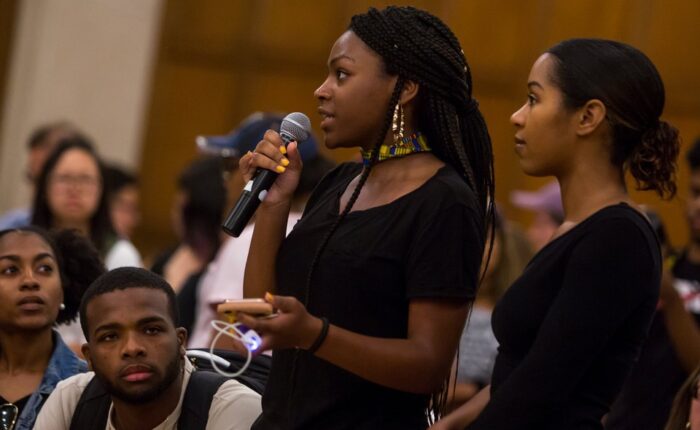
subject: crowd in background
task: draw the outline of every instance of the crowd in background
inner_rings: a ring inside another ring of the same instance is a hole
[[[35,187],[32,207],[9,211],[0,220],[0,229],[6,234],[13,231],[31,232],[54,252],[62,252],[64,265],[81,270],[65,274],[69,285],[63,285],[64,295],[73,297],[52,321],[57,332],[43,328],[36,338],[54,337],[54,354],[66,354],[64,343],[76,354],[74,360],[82,357],[81,346],[85,339],[76,318],[81,294],[102,271],[127,266],[143,267],[142,257],[131,242],[140,221],[138,175],[119,166],[107,164],[99,157],[92,142],[74,125],[62,122],[41,126],[29,137],[27,178]],[[647,211],[663,246],[666,266],[657,316],[640,359],[607,420],[610,429],[644,428],[643,422],[658,426],[670,419],[668,430],[681,429],[688,422],[690,408],[699,409],[697,364],[700,357],[700,259],[700,187],[700,141],[686,154],[692,173],[687,199],[687,215],[691,236],[685,249],[671,248],[662,220],[651,208]],[[176,182],[178,191],[172,205],[172,230],[179,242],[155,258],[149,270],[163,277],[176,293],[181,325],[189,331],[189,347],[208,348],[213,335],[209,322],[216,318],[215,305],[227,299],[243,298],[243,272],[254,225],[250,224],[238,239],[229,238],[219,231],[223,215],[234,203],[243,185],[234,160],[212,154],[211,148],[182,171]],[[544,247],[564,218],[558,184],[554,181],[534,192],[516,191],[511,194],[512,205],[533,212],[532,222],[525,229],[497,213],[489,261],[467,326],[463,333],[455,365],[457,377],[451,401],[453,407],[465,402],[489,383],[498,345],[491,328],[491,310],[505,290],[520,275],[535,252]],[[243,153],[253,149],[266,129],[279,127],[280,115],[252,114],[225,145]],[[309,172],[288,225],[290,230],[298,219],[311,189],[334,164],[319,154],[316,141],[312,136],[304,153]],[[36,418],[36,411],[29,413],[39,390],[17,403],[27,410],[23,418]],[[2,336],[2,351],[17,348],[10,337]],[[18,245],[32,252],[25,239]]]
[[[163,396],[163,410],[141,411],[146,416],[152,415],[153,425],[191,418],[188,409],[198,395],[185,386],[199,378],[184,350],[210,348],[215,333],[210,323],[217,318],[216,306],[228,299],[243,299],[246,263],[254,236],[255,218],[236,239],[225,235],[219,226],[246,184],[238,162],[252,154],[268,130],[279,130],[283,115],[255,112],[226,136],[209,139],[200,144],[201,154],[172,179],[178,189],[171,206],[172,232],[177,241],[157,255],[144,258],[134,244],[140,220],[138,174],[105,161],[78,123],[58,122],[39,126],[27,139],[28,162],[26,172],[33,190],[31,207],[11,210],[0,217],[0,421],[16,429],[73,427],[75,422],[105,423],[104,419],[134,403],[132,393],[122,387],[125,382],[158,377],[162,391],[138,393],[140,400]],[[660,293],[649,332],[622,389],[603,420],[607,429],[700,429],[700,139],[684,154],[692,175],[685,196],[687,221],[690,233],[687,242],[677,249],[669,243],[662,219],[648,206],[644,211],[662,250],[663,268]],[[461,336],[447,393],[447,410],[457,410],[490,384],[500,348],[492,325],[493,309],[512,284],[557,240],[551,240],[565,220],[560,186],[555,180],[535,192],[515,191],[510,195],[512,206],[533,212],[531,225],[517,226],[496,204],[492,228],[488,231],[478,290]],[[207,405],[192,408],[206,408],[211,428],[248,428],[261,413],[260,390],[242,380],[225,379],[201,384],[216,393]],[[289,234],[300,219],[316,185],[335,180],[326,176],[335,165],[321,154],[314,136],[294,146],[298,161],[280,147],[281,173],[291,162],[303,162],[298,185],[290,201],[283,234]],[[110,316],[138,330],[138,335],[150,339],[146,348],[135,342],[122,355],[158,357],[150,366],[136,365],[115,370],[110,342],[121,334],[117,329],[99,324]],[[290,375],[323,367],[315,357],[298,358],[293,348],[279,348],[289,356]],[[87,363],[112,396],[114,403],[87,403],[104,396],[86,375]],[[238,354],[239,346],[223,342],[215,347]],[[324,320],[319,339],[324,340],[329,322]],[[311,274],[323,250],[323,245],[311,264]],[[287,376],[276,375],[275,384],[284,384]],[[327,243],[338,225],[334,225],[322,243]],[[129,428],[130,422],[120,422],[120,428]],[[354,205],[358,192],[349,199]],[[60,393],[47,400],[54,390]],[[308,349],[317,350],[316,341]]]

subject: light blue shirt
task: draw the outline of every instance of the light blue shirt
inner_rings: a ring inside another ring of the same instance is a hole
[[[38,389],[32,393],[22,411],[16,423],[15,430],[31,430],[40,411],[44,403],[59,382],[73,375],[87,371],[87,364],[76,356],[65,344],[58,332],[53,331],[53,338],[54,348],[53,352]]]
[[[17,208],[9,211],[4,214],[0,217],[0,231],[8,229],[12,229],[24,227],[30,225],[31,221],[31,211],[27,208]]]

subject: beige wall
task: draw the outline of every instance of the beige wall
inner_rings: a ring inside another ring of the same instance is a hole
[[[75,123],[94,139],[104,158],[135,167],[139,164],[145,112],[148,104],[163,0],[30,0],[19,2],[3,108],[2,131],[0,138],[0,211],[13,207],[25,205],[30,201],[30,190],[24,180],[25,142],[32,129],[45,122],[65,119]]]

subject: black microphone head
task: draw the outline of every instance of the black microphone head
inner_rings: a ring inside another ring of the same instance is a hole
[[[305,141],[309,136],[311,128],[310,120],[305,114],[298,112],[294,112],[287,115],[283,120],[279,131],[292,137],[292,140],[299,142]]]

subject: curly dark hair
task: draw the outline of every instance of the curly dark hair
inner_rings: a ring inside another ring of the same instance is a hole
[[[78,315],[80,303],[83,295],[92,282],[106,271],[99,254],[89,240],[74,230],[65,230],[50,232],[40,227],[33,226],[19,228],[0,231],[0,238],[10,233],[18,233],[33,234],[41,238],[51,249],[58,266],[64,297],[65,308],[59,311],[55,324],[60,324],[74,321]]]

